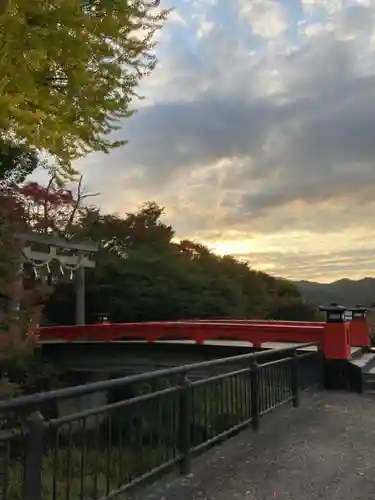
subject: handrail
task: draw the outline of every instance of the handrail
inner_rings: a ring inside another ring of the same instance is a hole
[[[318,346],[320,344],[315,342],[311,342],[296,346],[251,353],[212,360],[159,370],[102,381],[65,388],[18,397],[13,399],[0,401],[0,412],[9,411],[26,407],[38,405],[54,400],[59,400],[71,398],[115,388],[140,382],[144,382],[158,378],[175,375],[185,375],[190,372],[199,369],[226,365],[234,362],[238,362],[261,358],[276,354],[284,354],[314,346]]]
[[[0,463],[3,473],[1,488],[3,500],[11,500],[16,496],[25,500],[41,499],[46,487],[55,496],[61,488],[67,497],[91,498],[93,491],[103,500],[109,500],[179,467],[180,474],[188,474],[191,469],[191,460],[200,453],[249,426],[258,432],[261,417],[282,405],[292,403],[294,408],[300,405],[301,395],[312,389],[321,387],[323,368],[321,353],[317,350],[302,349],[318,344],[307,343],[296,346],[219,359],[100,382],[1,402],[1,409],[9,409],[21,418],[9,419],[8,424],[14,426],[15,434],[6,430],[0,435]],[[181,374],[167,380],[166,388],[151,384],[150,391],[123,391],[119,394],[107,395],[85,409],[73,408],[67,412],[57,406],[50,411],[39,403],[65,398],[139,381],[144,381],[171,374]],[[226,370],[218,370],[199,380],[194,381],[188,373],[197,368],[228,365]]]

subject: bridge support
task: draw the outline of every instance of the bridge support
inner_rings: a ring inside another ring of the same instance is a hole
[[[356,305],[355,308],[351,308],[352,316],[352,321],[350,325],[350,331],[351,345],[355,347],[365,347],[370,345],[370,330],[367,318],[368,309],[360,305]]]
[[[338,390],[339,389],[349,389],[352,385],[350,378],[350,372],[348,366],[348,361],[351,357],[350,334],[350,325],[346,313],[347,311],[345,307],[334,304],[328,307],[320,307],[320,311],[325,311],[327,316],[323,334],[324,372],[324,382],[326,389]]]

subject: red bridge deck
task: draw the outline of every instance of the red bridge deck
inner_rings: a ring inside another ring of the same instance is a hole
[[[300,324],[255,322],[229,321],[179,321],[175,322],[120,323],[103,323],[80,326],[63,326],[43,327],[39,329],[39,337],[41,341],[50,340],[61,340],[69,342],[80,341],[102,341],[111,342],[121,340],[141,340],[149,342],[154,342],[158,340],[190,340],[200,343],[210,340],[235,340],[248,342],[257,347],[266,342],[299,342],[304,343],[321,341],[324,328],[323,324]]]
[[[122,340],[136,340],[145,341],[150,343],[162,340],[188,340],[201,344],[207,341],[218,340],[230,340],[246,342],[259,349],[264,343],[280,342],[295,343],[308,343],[313,342],[320,343],[326,356],[341,359],[347,359],[350,355],[350,346],[359,347],[369,345],[369,330],[366,318],[363,316],[350,322],[345,321],[341,323],[274,321],[240,319],[192,320],[161,322],[129,323],[114,323],[104,322],[95,324],[78,326],[55,326],[39,328],[39,341],[46,341],[57,340],[69,342],[83,341],[90,342],[114,342]]]

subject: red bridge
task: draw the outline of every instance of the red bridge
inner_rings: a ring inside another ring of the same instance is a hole
[[[325,359],[349,359],[351,355],[351,347],[364,347],[370,345],[370,335],[365,308],[352,308],[352,320],[348,321],[346,315],[346,309],[340,305],[327,308],[322,308],[327,314],[327,322],[301,322],[250,320],[241,319],[237,320],[227,319],[134,323],[112,323],[104,321],[96,324],[77,326],[61,326],[41,327],[38,332],[40,341],[89,342],[114,342],[122,340],[137,340],[152,343],[157,341],[176,340],[189,340],[200,344],[214,340],[231,340],[247,342],[256,348],[261,348],[263,344],[270,342],[303,343],[316,342],[320,343]]]
[[[328,321],[315,323],[301,322],[246,320],[205,320],[115,324],[105,322],[84,326],[63,326],[40,328],[41,353],[49,359],[53,351],[63,367],[62,355],[84,363],[77,370],[85,377],[88,370],[97,371],[95,382],[84,380],[77,386],[0,401],[1,415],[21,415],[27,430],[4,431],[0,438],[4,450],[25,450],[24,470],[17,497],[26,500],[41,499],[44,485],[57,484],[68,499],[74,491],[82,498],[100,497],[104,500],[125,494],[132,488],[178,465],[183,476],[190,472],[191,458],[213,445],[251,426],[258,432],[261,417],[288,403],[299,408],[302,394],[310,403],[302,416],[271,421],[270,429],[273,433],[267,443],[265,432],[251,440],[250,435],[198,466],[189,492],[185,487],[176,489],[169,479],[168,491],[156,487],[142,498],[196,498],[197,483],[207,492],[212,478],[218,479],[211,498],[245,498],[257,477],[263,486],[265,474],[274,482],[256,498],[269,498],[275,494],[280,498],[300,498],[304,491],[310,491],[310,498],[350,498],[342,495],[345,488],[358,498],[373,498],[371,461],[374,444],[372,429],[373,401],[369,398],[349,400],[344,391],[362,393],[375,387],[375,350],[369,347],[370,335],[365,308],[355,308],[349,320],[346,308],[335,305],[325,309]],[[220,346],[225,356],[178,364],[170,355],[166,366],[121,377],[115,376],[116,355],[122,371],[126,363],[124,353],[132,360],[133,348],[150,353],[154,363],[159,351],[172,351],[176,346],[167,340],[179,340],[178,350],[194,354],[211,350],[210,340],[240,340],[258,348],[269,342],[289,342],[286,348],[226,355],[231,348]],[[66,472],[63,457],[70,456],[72,449],[77,450],[77,466]],[[95,483],[85,482],[89,472],[106,479],[99,493]],[[45,458],[50,452],[47,442],[54,443],[54,460],[50,471]],[[103,371],[103,351],[109,353],[110,371]],[[277,489],[279,483],[284,487],[298,485],[294,492]],[[89,358],[96,350],[100,352],[97,365]],[[360,442],[359,458],[353,451],[353,444]],[[197,482],[200,472],[207,471],[207,462],[212,469]],[[12,462],[6,459],[4,471],[8,475]],[[148,455],[156,456],[158,461],[142,462]],[[203,347],[182,344],[182,340],[190,340]],[[125,470],[125,475],[113,476],[112,470]],[[121,460],[123,456],[129,457],[126,470]],[[291,465],[293,474],[280,474],[280,467],[289,473]],[[123,340],[137,340],[141,342],[119,344]],[[324,394],[322,390],[333,390],[341,393]],[[97,464],[90,457],[103,457]],[[275,470],[273,456],[280,462]],[[266,444],[267,461],[262,455]],[[343,482],[351,474],[352,482]],[[315,471],[314,464],[324,464]],[[320,480],[312,484],[311,477]],[[187,486],[189,477],[182,481]]]

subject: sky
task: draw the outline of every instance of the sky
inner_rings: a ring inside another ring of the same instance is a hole
[[[117,136],[130,142],[107,155],[93,153],[75,165],[85,174],[85,185],[92,191],[101,191],[97,201],[104,211],[123,213],[133,210],[143,201],[153,200],[166,207],[166,221],[173,225],[178,237],[198,240],[217,252],[248,260],[251,266],[279,276],[327,282],[346,277],[355,279],[375,275],[375,0],[163,0],[162,6],[175,8],[160,35],[156,51],[159,62],[153,74],[142,82],[140,91],[146,99],[133,104],[138,108],[137,114],[125,121]]]

